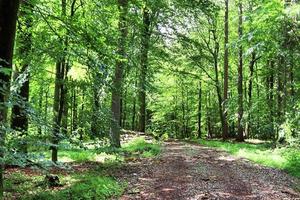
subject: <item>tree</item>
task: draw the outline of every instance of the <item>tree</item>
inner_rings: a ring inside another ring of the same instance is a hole
[[[9,94],[10,82],[12,66],[14,43],[16,28],[17,15],[19,7],[19,0],[0,0],[0,36],[1,34],[0,41],[0,81],[1,85],[0,90],[0,124],[1,128],[0,129],[0,156],[1,160],[0,167],[0,199],[4,198],[3,197],[3,177],[4,165],[3,161],[5,144],[5,139],[6,131],[5,126],[7,118],[7,105],[6,105]]]
[[[243,131],[244,133],[244,131],[242,123],[243,115],[243,47],[241,43],[239,46],[239,55],[238,74],[238,132],[237,141],[241,142],[244,141]],[[239,14],[239,19],[238,32],[240,43],[242,42],[243,30],[243,6],[241,0],[240,0],[238,4]]]
[[[111,127],[110,132],[111,146],[116,147],[120,147],[120,127],[119,125],[121,113],[121,107],[120,109],[121,103],[122,85],[123,77],[123,73],[126,62],[126,40],[128,32],[127,31],[127,23],[128,1],[126,0],[118,0],[119,16],[119,34],[117,56],[118,56],[115,67],[113,80],[112,95],[112,99],[111,108],[112,116]]]
[[[26,109],[28,103],[29,97],[29,69],[31,52],[32,40],[32,34],[31,29],[33,21],[32,14],[34,4],[30,1],[25,1],[22,3],[20,15],[21,17],[19,21],[19,33],[18,37],[20,45],[18,49],[19,56],[21,60],[21,68],[14,72],[16,74],[17,78],[21,78],[21,85],[17,92],[17,101],[12,109],[11,124],[11,128],[21,133],[21,136],[26,136],[28,129],[28,115]],[[27,151],[26,139],[25,142],[23,137],[20,146],[20,150],[26,154]],[[23,81],[22,76],[26,75]]]
[[[225,0],[225,8],[224,27],[224,89],[223,108],[224,118],[224,122],[222,126],[222,134],[223,140],[227,139],[228,137],[228,132],[227,113],[227,107],[226,107],[228,96],[228,79],[229,61],[229,51],[228,47],[229,41],[229,0]]]
[[[57,155],[58,151],[58,144],[62,134],[66,135],[67,131],[68,117],[68,90],[67,86],[68,78],[68,73],[70,69],[70,64],[67,57],[69,45],[68,32],[67,33],[60,38],[62,46],[61,46],[63,50],[60,55],[57,55],[57,59],[55,73],[55,88],[54,92],[53,117],[53,136],[52,141],[53,145],[51,146],[52,152],[52,161],[56,163],[58,159]],[[67,17],[67,9],[68,8],[66,0],[61,0],[61,18],[65,21]],[[75,6],[76,0],[72,0],[70,8],[70,18],[74,17],[75,11]]]
[[[140,70],[139,85],[140,83],[139,90],[139,109],[140,107],[139,130],[141,132],[145,132],[146,122],[146,81],[148,64],[148,60],[149,44],[151,35],[150,24],[151,24],[150,13],[151,12],[147,6],[146,5],[143,9],[143,17],[141,45],[141,53]]]

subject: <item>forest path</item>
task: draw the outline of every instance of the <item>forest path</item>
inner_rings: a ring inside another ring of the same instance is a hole
[[[282,171],[257,165],[244,159],[233,157],[222,151],[193,144],[174,141],[170,141],[164,143],[161,155],[157,158],[153,159],[143,159],[130,163],[123,168],[117,176],[121,179],[128,181],[128,188],[125,194],[120,198],[121,200],[142,199],[147,199],[178,200],[183,199],[187,200],[200,199],[272,199],[276,200],[285,199],[300,199],[300,193],[296,191],[292,188],[300,184],[299,180],[291,177]]]

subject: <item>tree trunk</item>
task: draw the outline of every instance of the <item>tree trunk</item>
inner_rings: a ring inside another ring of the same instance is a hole
[[[201,119],[202,115],[201,117],[202,109],[202,82],[200,79],[199,84],[198,99],[198,138],[201,138],[202,134],[201,133]]]
[[[222,125],[222,136],[223,140],[226,140],[228,137],[228,130],[227,113],[227,109],[228,91],[228,83],[229,75],[228,77],[229,65],[229,51],[228,47],[229,41],[229,0],[225,0],[225,8],[224,27],[224,46],[225,44],[224,51],[224,90],[223,105],[222,109],[223,113],[223,121],[224,121]]]
[[[206,113],[207,121],[206,119],[207,123],[207,132],[208,132],[207,136],[208,138],[212,138],[212,134],[211,121],[210,105],[210,99],[211,101],[210,95],[210,91],[208,91],[206,102]]]
[[[237,141],[241,142],[244,141],[243,128],[242,122],[243,116],[243,48],[241,43],[239,46],[239,57],[238,76],[238,132]],[[239,39],[240,41],[243,35],[243,6],[241,1],[240,1],[238,6],[239,8],[239,24],[238,31]]]
[[[136,129],[136,124],[135,123],[136,119],[135,121],[136,117],[136,98],[134,94],[133,99],[134,97],[133,101],[132,116],[131,128],[134,132]]]
[[[63,95],[63,91],[64,71],[64,62],[60,61],[59,60],[56,64],[55,85],[54,95],[53,114],[53,133],[51,151],[52,149],[52,162],[57,162],[58,160],[57,154],[58,152],[58,147],[59,139],[61,132],[61,127],[63,112],[63,108],[64,102],[62,101]]]
[[[6,128],[5,128],[7,121],[7,108],[6,104],[8,99],[9,94],[12,65],[13,51],[14,47],[14,43],[16,28],[17,15],[19,7],[19,0],[0,0],[0,61],[0,147],[1,145],[0,152],[0,159],[3,159],[4,155]],[[3,197],[3,181],[4,163],[0,161],[0,199],[4,198]]]
[[[97,85],[94,85],[93,92],[93,112],[91,122],[91,133],[94,138],[100,134],[99,125],[99,116],[100,108],[99,93]]]
[[[78,119],[77,105],[78,107],[77,100],[77,87],[75,86],[73,86],[73,96],[72,100],[73,98],[72,114],[72,132],[78,131],[77,130],[78,126],[77,122],[78,124],[77,117]]]
[[[271,73],[268,79],[268,93],[269,98],[266,100],[268,101],[267,104],[269,105],[270,113],[270,117],[271,131],[273,134],[274,130],[274,90],[274,71],[275,69],[274,62],[273,60],[269,62],[270,68],[270,73]],[[275,135],[272,135],[273,139],[275,139]]]
[[[127,113],[127,109],[126,111],[127,105],[126,99],[127,97],[127,90],[125,90],[124,95],[122,102],[122,112],[121,127],[125,128],[124,129],[128,128],[126,127]]]
[[[120,126],[118,125],[120,120],[120,102],[122,91],[123,71],[125,67],[126,61],[123,60],[126,58],[126,50],[127,28],[127,20],[128,4],[128,0],[118,0],[118,5],[120,14],[119,17],[119,30],[120,34],[118,44],[119,45],[117,53],[119,57],[116,63],[116,64],[113,81],[112,98],[111,108],[112,116],[110,134],[111,146],[119,148],[121,146],[120,141]]]
[[[146,6],[143,10],[143,25],[142,29],[141,50],[140,72],[139,89],[139,105],[140,111],[139,109],[140,114],[139,123],[139,131],[141,132],[145,132],[146,122],[146,81],[148,65],[148,56],[150,40],[151,35],[150,30],[150,26],[151,22],[150,17],[150,12],[149,10]]]
[[[250,75],[249,79],[248,94],[248,108],[249,112],[248,114],[247,129],[246,131],[248,136],[251,134],[251,112],[250,112],[252,105],[252,97],[253,81],[254,71],[254,67],[256,60],[256,53],[254,52],[253,51],[252,56],[249,66]]]
[[[217,91],[218,104],[220,120],[221,120],[222,130],[225,126],[223,125],[225,124],[224,119],[223,106],[223,102],[220,82],[219,77],[218,61],[219,55],[220,46],[219,45],[216,31],[216,27],[214,27],[213,31],[212,29],[214,43],[213,58],[214,63],[215,81],[216,93]],[[226,139],[228,137],[223,137],[223,139]],[[221,135],[224,136],[224,134]]]
[[[43,99],[44,91],[43,86],[40,86],[39,91],[40,89],[39,93],[38,106],[38,110],[41,114],[42,113],[43,105]],[[38,126],[38,134],[41,135],[42,135],[42,127],[40,123]]]
[[[284,117],[283,115],[284,115],[283,111],[284,105],[283,103],[284,85],[283,77],[284,73],[282,69],[283,67],[284,69],[284,57],[282,56],[280,56],[278,61],[277,78],[277,127],[275,139],[278,139],[280,128],[281,124],[282,125]]]
[[[11,128],[21,133],[21,136],[26,136],[28,129],[28,115],[26,111],[26,107],[29,99],[29,79],[28,68],[30,64],[30,55],[32,43],[32,34],[30,28],[32,27],[33,19],[31,14],[33,7],[32,3],[29,1],[24,1],[22,4],[21,10],[20,12],[21,18],[19,22],[20,24],[20,29],[25,26],[24,30],[20,30],[20,34],[18,35],[20,43],[20,47],[19,47],[18,51],[22,60],[21,61],[21,70],[17,72],[20,73],[23,77],[24,73],[26,76],[25,80],[22,84],[18,91],[17,95],[18,95],[16,104],[12,107],[11,122]],[[20,151],[27,154],[27,144],[26,139],[22,138],[20,146]]]

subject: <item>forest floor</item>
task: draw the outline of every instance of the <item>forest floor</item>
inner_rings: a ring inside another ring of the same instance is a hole
[[[117,199],[125,200],[136,199],[151,199],[176,200],[183,199],[187,200],[198,199],[267,199],[273,200],[288,199],[300,199],[300,195],[299,191],[300,183],[299,179],[295,178],[280,170],[262,166],[242,158],[234,157],[223,151],[195,144],[176,141],[170,141],[163,144],[161,154],[155,158],[146,158],[129,162],[112,174],[122,180],[128,182],[128,186],[123,196]]]

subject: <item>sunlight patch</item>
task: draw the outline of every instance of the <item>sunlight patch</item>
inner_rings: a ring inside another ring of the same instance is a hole
[[[236,158],[229,156],[222,156],[217,159],[219,160],[228,161],[232,162],[230,161],[235,161],[236,159]]]

